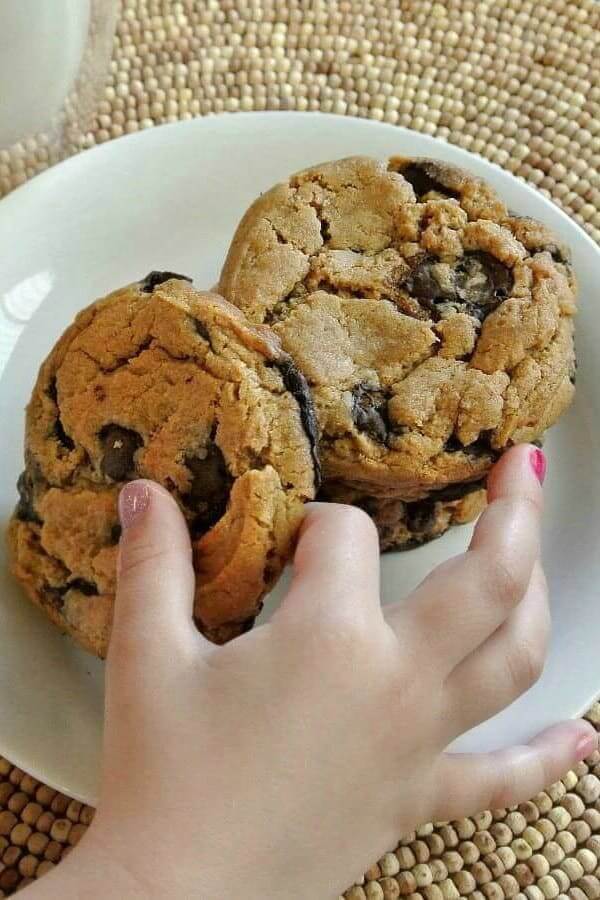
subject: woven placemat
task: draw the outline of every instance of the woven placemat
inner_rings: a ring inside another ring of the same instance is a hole
[[[109,80],[89,131],[70,123],[61,149],[52,149],[43,136],[0,154],[0,196],[64,156],[153,125],[206,114],[259,109],[319,110],[389,122],[441,137],[484,156],[535,185],[572,215],[595,239],[600,241],[600,4],[592,0],[414,0],[125,0],[120,12]],[[518,809],[489,812],[444,825],[427,825],[405,838],[366,873],[363,882],[344,893],[347,900],[393,900],[403,895],[413,900],[500,900],[504,898],[600,900],[600,753]],[[94,814],[92,809],[51,790],[0,757],[0,897],[8,896],[55,865],[78,842]],[[595,704],[588,717],[600,731],[600,704]]]

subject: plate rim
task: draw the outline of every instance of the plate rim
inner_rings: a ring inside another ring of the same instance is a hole
[[[39,172],[0,199],[0,214],[13,197],[22,197],[31,189],[36,190],[38,185],[55,178],[57,172],[64,172],[67,167],[79,165],[85,160],[114,152],[115,145],[132,144],[149,140],[157,132],[209,127],[217,123],[217,129],[221,122],[235,120],[243,121],[278,117],[365,123],[375,129],[396,131],[399,135],[414,136],[445,147],[467,160],[474,159],[485,167],[491,167],[503,176],[514,180],[518,185],[531,193],[548,208],[559,214],[571,226],[576,227],[591,249],[600,252],[600,247],[577,220],[572,217],[555,202],[522,177],[511,172],[480,154],[452,143],[441,137],[410,129],[404,126],[365,117],[317,111],[273,110],[249,110],[251,111],[227,112],[198,116],[192,119],[163,123],[112,139],[75,153]]]

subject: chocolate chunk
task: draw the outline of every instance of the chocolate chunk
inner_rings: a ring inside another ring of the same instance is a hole
[[[450,453],[457,452],[463,452],[465,449],[464,445],[462,444],[454,434],[452,434],[445,443],[444,448],[444,452]]]
[[[514,284],[514,280],[511,270],[489,253],[478,251],[466,253],[456,266],[457,280],[457,291],[459,298],[470,306],[483,311],[483,317],[493,310],[510,295]]]
[[[56,609],[61,610],[64,605],[64,596],[71,590],[75,590],[86,596],[93,596],[98,595],[98,588],[94,583],[81,578],[76,578],[62,585],[56,586],[45,585],[43,590],[45,599],[51,603]]]
[[[298,370],[290,356],[282,353],[280,357],[271,364],[280,372],[284,386],[292,395],[298,404],[301,422],[306,435],[309,441],[315,476],[315,487],[317,490],[321,482],[321,469],[320,458],[318,454],[318,426],[311,393],[307,382],[303,374]]]
[[[452,266],[443,263],[433,256],[427,255],[421,258],[410,274],[404,281],[402,286],[434,314],[439,314],[439,307],[445,304],[453,305],[482,321],[491,312],[510,295],[514,283],[511,270],[490,254],[482,251],[469,251]]]
[[[406,524],[409,531],[415,533],[427,532],[435,527],[436,504],[434,500],[429,498],[418,501],[407,503],[405,508]]]
[[[429,309],[435,312],[435,304],[447,301],[453,301],[457,299],[454,281],[451,273],[445,279],[441,276],[445,273],[440,267],[440,261],[435,257],[427,255],[420,258],[413,270],[403,281],[402,285],[410,295],[422,302]]]
[[[56,378],[52,378],[47,388],[46,393],[55,404],[59,403],[58,402],[57,389]]]
[[[187,276],[168,271],[152,271],[143,279],[139,282],[141,291],[148,293],[150,293],[159,285],[171,279],[182,280],[192,283],[193,279]]]
[[[185,463],[192,476],[190,491],[183,499],[186,505],[194,514],[191,526],[193,536],[197,537],[211,528],[222,516],[226,509],[233,480],[227,469],[224,457],[218,446],[214,443],[210,443],[207,447],[204,456],[186,457]]]
[[[482,431],[478,439],[470,444],[466,445],[462,444],[454,434],[445,442],[444,451],[448,453],[458,452],[462,452],[469,456],[480,458],[486,456],[491,456],[496,459],[500,456],[500,452],[492,448],[490,441],[493,431]]]
[[[387,414],[387,399],[383,392],[370,389],[364,385],[357,385],[352,392],[352,405],[351,412],[354,423],[359,430],[366,433],[373,439],[383,443],[387,437],[389,429],[389,422]]]
[[[480,480],[447,485],[447,486],[439,490],[435,490],[431,495],[432,499],[451,502],[461,499],[470,494],[479,490],[485,486],[485,478]]]
[[[101,470],[104,475],[115,481],[122,481],[135,476],[135,467],[134,456],[137,449],[143,445],[142,439],[138,433],[134,431],[115,424],[111,424],[103,427],[99,434],[99,438],[103,449],[103,455],[101,463]]]
[[[501,456],[501,451],[492,448],[491,443],[492,432],[484,431],[486,432],[481,432],[480,437],[474,442],[468,445],[465,449],[467,455],[478,458],[491,456],[495,460]]]
[[[110,540],[112,544],[118,544],[120,540],[122,529],[120,524],[115,524],[111,527],[110,536]]]
[[[400,170],[400,174],[411,184],[418,201],[429,193],[434,192],[455,199],[461,198],[459,192],[447,186],[444,182],[444,168],[432,160],[423,160],[418,162],[411,162],[405,168]]]
[[[326,244],[330,241],[331,237],[330,227],[329,223],[325,218],[321,217],[320,220],[320,231],[323,242],[323,244]]]
[[[43,524],[35,509],[34,482],[28,468],[20,474],[17,483],[17,488],[19,495],[19,500],[16,509],[16,515],[18,519],[24,522],[32,522],[38,524]]]

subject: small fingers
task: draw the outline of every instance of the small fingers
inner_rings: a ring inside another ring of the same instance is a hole
[[[540,548],[540,523],[542,507],[542,492],[538,472],[540,451],[530,445],[522,445],[509,450],[497,464],[490,476],[489,505],[477,524],[469,550],[435,569],[413,593],[407,602],[388,614],[388,621],[397,633],[407,630],[416,635],[420,650],[437,659],[446,674],[492,634],[507,618],[525,595]]]
[[[499,629],[457,666],[447,679],[445,705],[449,727],[449,740],[491,717],[511,703],[531,687],[541,676],[545,661],[550,628],[547,586],[541,565],[538,561],[534,568],[530,584],[524,599]]]
[[[450,820],[467,816],[481,809],[502,809],[526,800],[560,778],[576,763],[593,754],[598,748],[598,735],[591,724],[584,721],[572,721],[553,726],[532,740],[529,744],[486,754],[447,754],[442,757],[438,771],[438,799],[433,818],[439,820]]]
[[[378,621],[382,619],[379,585],[379,550],[377,532],[370,518],[359,509],[345,505],[313,503],[307,506],[294,559],[293,580],[283,604],[273,617],[273,621],[300,622],[314,624],[316,619],[321,625],[330,620],[348,619]]]

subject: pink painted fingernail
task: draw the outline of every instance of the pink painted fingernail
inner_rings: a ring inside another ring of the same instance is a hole
[[[147,482],[140,480],[136,480],[131,482],[124,486],[120,493],[118,504],[120,521],[124,530],[132,526],[145,513],[149,506],[150,502],[150,492]]]
[[[599,748],[599,738],[598,734],[590,732],[580,738],[576,746],[576,755],[577,761],[581,761],[593,755]]]
[[[541,449],[536,448],[531,451],[530,460],[532,468],[540,484],[543,484],[546,476],[547,466],[547,461],[545,455]]]

